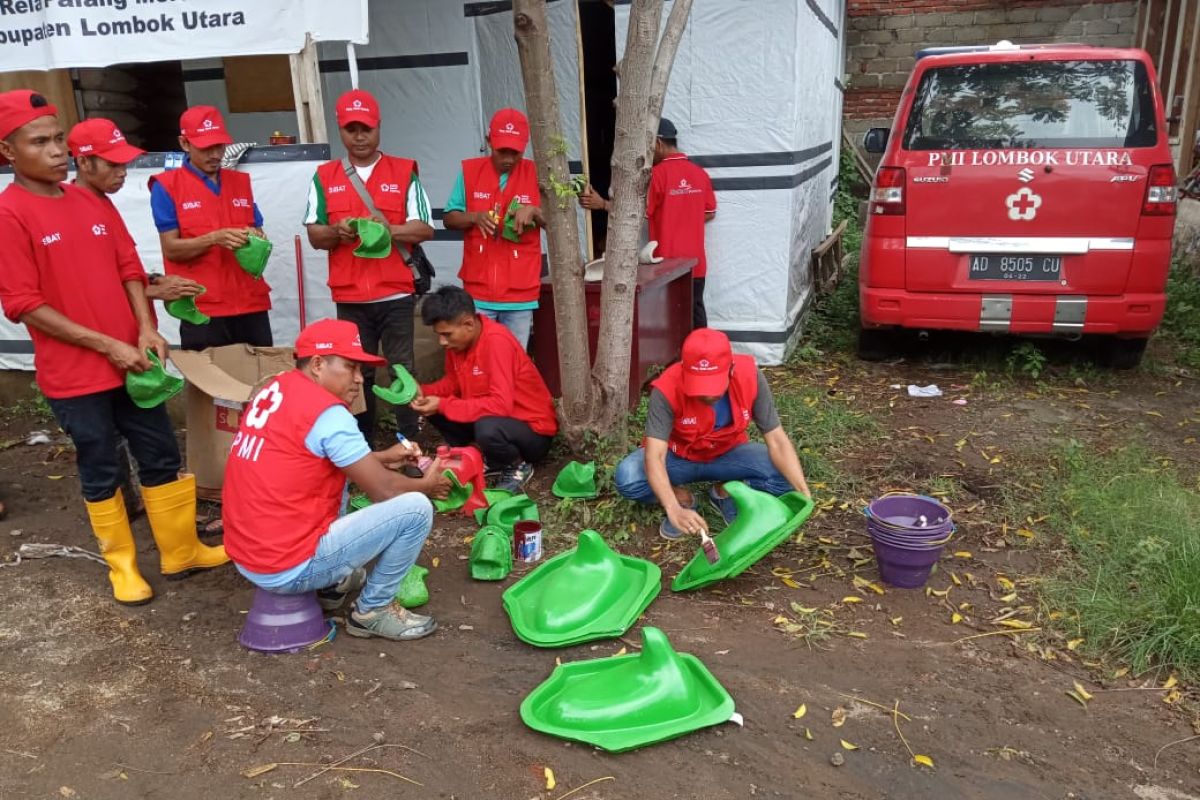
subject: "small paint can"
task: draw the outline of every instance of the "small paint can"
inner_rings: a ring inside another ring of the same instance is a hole
[[[526,563],[532,563],[541,560],[543,555],[542,532],[542,526],[540,522],[535,520],[523,520],[515,523],[513,530],[514,559]]]

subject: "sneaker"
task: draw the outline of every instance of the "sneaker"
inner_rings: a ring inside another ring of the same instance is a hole
[[[661,537],[670,541],[678,540],[684,536],[683,532],[679,531],[670,521],[668,517],[664,515],[664,517],[660,525],[659,532]],[[682,506],[686,509],[695,511],[697,507],[696,501],[694,495],[692,505]]]
[[[437,623],[432,617],[414,613],[393,601],[388,605],[364,614],[355,608],[345,620],[346,632],[350,635],[363,638],[378,637],[399,641],[419,639],[433,633],[437,628]]]
[[[711,486],[708,491],[708,496],[711,504],[721,515],[727,525],[731,524],[736,518],[738,511],[736,504],[732,496],[727,495],[723,498],[717,494],[715,486]]]
[[[340,582],[334,586],[317,591],[317,596],[319,604],[324,611],[333,611],[339,609],[349,593],[362,588],[366,581],[367,574],[365,568],[356,568]]]
[[[525,487],[534,474],[534,466],[527,462],[519,462],[517,465],[504,469],[497,480],[495,488],[508,491],[515,495],[525,493]]]

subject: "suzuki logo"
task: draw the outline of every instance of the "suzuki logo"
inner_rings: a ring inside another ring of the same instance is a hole
[[[1042,198],[1027,187],[1024,187],[1006,198],[1005,203],[1008,209],[1008,215],[1011,220],[1020,221],[1032,221],[1036,216],[1037,210],[1042,204]]]
[[[1029,183],[1034,179],[1035,173],[1027,167],[1020,170],[1017,174],[1019,180],[1024,183]]]

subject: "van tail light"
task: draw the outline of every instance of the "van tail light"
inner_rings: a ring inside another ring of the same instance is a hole
[[[1174,170],[1171,165],[1157,165],[1151,167],[1148,173],[1148,184],[1142,214],[1154,216],[1175,215],[1178,197],[1178,190],[1176,183]]]
[[[906,180],[906,172],[904,168],[888,167],[879,167],[871,194],[871,213],[877,215],[905,215],[905,203],[904,188]]]

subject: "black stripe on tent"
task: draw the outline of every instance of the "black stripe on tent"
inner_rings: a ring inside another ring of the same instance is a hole
[[[825,28],[833,35],[835,39],[838,38],[838,29],[830,18],[826,16],[822,9],[818,5],[815,0],[806,0],[807,5]]]
[[[470,2],[464,4],[463,12],[465,17],[470,17],[485,16],[512,11],[512,1],[496,1],[489,2]],[[548,2],[556,2],[556,0],[548,0]]]
[[[785,343],[791,340],[806,317],[807,313],[812,301],[812,293],[810,293],[794,322],[785,331],[723,331],[732,342],[776,344]]]
[[[0,340],[0,353],[13,354],[32,354],[34,351],[32,340]]]
[[[224,80],[225,74],[223,67],[218,67],[214,68],[206,68],[188,69],[182,71],[182,79],[186,82],[218,80]]]
[[[730,154],[697,155],[689,156],[689,160],[700,166],[711,168],[730,167],[755,167],[793,165],[799,164],[831,150],[834,144],[830,141],[825,143],[799,151],[788,151]]]
[[[712,186],[715,191],[734,191],[757,190],[790,189],[801,185],[822,172],[833,163],[831,158],[826,158],[812,166],[793,175],[742,177],[726,178],[712,178]]]
[[[469,54],[464,51],[458,52],[430,53],[413,55],[374,57],[357,59],[359,72],[391,69],[408,69],[453,66],[464,66],[469,64]],[[349,61],[345,59],[320,60],[319,69],[322,74],[349,72]]]

